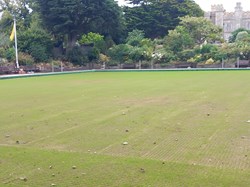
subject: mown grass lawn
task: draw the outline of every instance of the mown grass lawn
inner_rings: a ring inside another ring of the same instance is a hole
[[[0,80],[0,186],[50,186],[54,184],[58,186],[244,186],[250,186],[250,123],[246,122],[250,119],[250,71],[210,71],[196,72],[117,72],[89,73],[28,78],[5,80]],[[122,145],[125,141],[129,145]]]

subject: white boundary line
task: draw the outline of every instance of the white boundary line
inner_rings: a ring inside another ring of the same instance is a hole
[[[0,79],[5,79],[20,78],[29,77],[46,76],[55,75],[72,74],[79,73],[98,72],[153,72],[162,71],[160,72],[167,71],[208,71],[229,71],[246,70],[244,71],[250,70],[250,68],[189,68],[191,69],[185,68],[176,68],[174,69],[96,69],[90,70],[72,71],[56,72],[44,73],[40,73],[22,74],[18,74],[4,75],[0,75]]]

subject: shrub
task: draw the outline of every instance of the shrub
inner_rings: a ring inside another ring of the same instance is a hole
[[[181,52],[179,54],[180,57],[179,57],[181,61],[187,61],[189,59],[194,57],[195,55],[195,54],[194,50],[190,49],[185,49],[187,50],[184,50]]]
[[[47,62],[49,59],[49,54],[46,50],[46,47],[43,46],[39,44],[35,43],[34,43],[30,45],[29,51],[31,55],[35,60],[37,62]]]
[[[94,44],[98,42],[103,41],[104,36],[101,35],[97,33],[90,32],[87,34],[82,35],[81,39],[79,40],[79,44],[89,44],[93,43]]]
[[[6,50],[4,48],[0,47],[0,58],[5,58],[5,52]]]
[[[13,48],[8,48],[5,52],[5,58],[9,61],[13,61],[15,58],[15,49]]]
[[[33,57],[30,55],[26,53],[20,52],[18,55],[19,66],[20,65],[25,65],[23,66],[27,65],[31,65],[34,64],[35,61]]]
[[[80,47],[78,46],[73,47],[71,50],[69,50],[67,54],[67,58],[72,64],[77,65],[83,65],[85,63],[89,62],[88,58],[85,56],[84,55]]]
[[[205,64],[210,65],[210,64],[214,64],[214,60],[211,58],[209,59],[205,62]]]

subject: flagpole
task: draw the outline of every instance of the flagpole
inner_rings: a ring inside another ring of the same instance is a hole
[[[16,19],[14,16],[14,31],[15,45],[16,61],[16,66],[18,70],[19,68],[18,55],[17,42],[16,26]]]

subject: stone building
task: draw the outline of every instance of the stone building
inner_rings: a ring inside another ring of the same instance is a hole
[[[239,28],[244,28],[250,30],[250,11],[243,11],[243,9],[240,2],[236,3],[235,11],[233,12],[226,12],[222,5],[213,5],[211,6],[211,10],[210,12],[206,12],[205,15],[206,18],[211,20],[214,24],[220,26],[222,29],[223,27],[223,38],[226,40],[228,40],[231,35],[232,32]]]

